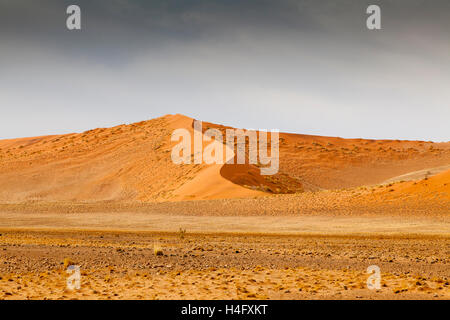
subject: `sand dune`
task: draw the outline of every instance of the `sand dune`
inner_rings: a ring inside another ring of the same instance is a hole
[[[396,177],[391,178],[384,182],[386,184],[396,182],[407,181],[422,180],[448,170],[450,170],[450,165],[445,165],[447,166],[442,166],[433,168],[429,168],[404,174]]]
[[[257,197],[274,194],[299,193],[305,190],[316,190],[350,188],[381,183],[388,179],[416,171],[450,165],[450,143],[437,143],[418,141],[403,141],[351,139],[280,133],[280,172],[273,176],[261,176],[257,166],[248,164],[240,165],[176,165],[171,162],[170,153],[174,143],[169,140],[174,129],[184,128],[193,132],[193,119],[182,115],[168,115],[157,119],[109,128],[100,128],[81,133],[17,139],[0,140],[0,202],[17,202],[31,200],[56,201],[162,201]],[[215,128],[222,130],[228,127],[205,122],[202,129]]]
[[[305,190],[314,190],[349,188],[367,185],[379,184],[391,178],[416,171],[439,167],[450,166],[450,142],[438,143],[419,141],[353,139],[284,133],[280,133],[280,173],[298,181],[302,184]],[[204,122],[204,129],[211,128],[217,128],[223,131],[229,127]]]
[[[203,164],[199,165],[200,169],[194,177],[173,191],[170,200],[191,200],[214,199],[229,198],[252,197],[264,196],[264,192],[249,189],[242,187],[242,184],[236,184],[223,177],[221,170],[224,165],[218,164],[209,165]],[[180,115],[176,115],[169,120],[169,124],[172,130],[183,128],[188,130],[192,137],[194,129],[192,125],[193,119]],[[211,144],[221,144],[216,141],[212,141]],[[191,150],[194,150],[193,143],[191,145]],[[224,158],[225,163],[230,159]]]
[[[419,197],[423,200],[427,199],[441,201],[450,201],[450,170],[438,174],[429,178],[427,177],[416,181],[400,182],[389,185],[382,193],[387,194],[392,198],[401,197]]]

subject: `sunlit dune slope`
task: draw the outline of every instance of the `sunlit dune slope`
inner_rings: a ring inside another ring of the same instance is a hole
[[[223,197],[255,196],[266,195],[259,191],[250,190],[228,181],[220,176],[220,167],[201,165],[174,165],[171,160],[171,149],[174,143],[169,140],[174,129],[185,128],[192,131],[192,119],[181,115],[168,115],[160,118],[127,125],[121,125],[110,128],[100,128],[82,133],[18,139],[0,141],[0,201],[46,200],[68,200],[72,201],[91,200],[144,200],[197,199]],[[198,184],[187,183],[195,178],[200,179]]]
[[[280,171],[274,176],[261,176],[259,164],[247,164],[240,165],[228,164],[189,164],[175,165],[171,160],[171,149],[177,143],[170,140],[173,130],[183,128],[193,134],[193,119],[182,115],[168,115],[156,119],[108,128],[101,128],[79,133],[7,140],[0,140],[0,202],[16,202],[28,200],[67,201],[96,201],[100,200],[123,201],[165,201],[257,197],[273,194],[299,193],[305,190],[314,190],[347,188],[381,183],[391,178],[416,171],[450,165],[450,143],[438,143],[414,141],[348,139],[280,133]],[[204,122],[203,129],[214,128],[225,130],[225,126]]]
[[[443,172],[429,178],[428,177],[420,180],[403,182],[402,181],[386,185],[373,195],[375,196],[382,196],[386,198],[419,198],[422,200],[434,200],[444,201],[442,200],[450,201],[450,170]],[[449,212],[450,208],[448,208]]]

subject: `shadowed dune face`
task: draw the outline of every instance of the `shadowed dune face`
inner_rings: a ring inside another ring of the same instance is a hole
[[[246,164],[224,164],[220,171],[222,177],[238,185],[255,190],[259,190],[267,193],[276,194],[288,194],[303,192],[303,187],[300,181],[286,174],[280,173],[273,175],[265,176],[260,174],[260,169],[254,165]]]
[[[280,133],[280,171],[274,176],[262,176],[258,165],[245,164],[205,165],[174,165],[171,160],[171,150],[175,143],[170,141],[172,131],[181,127],[193,132],[193,119],[180,115],[168,115],[160,118],[127,125],[92,130],[82,133],[7,140],[0,141],[0,201],[44,200],[49,201],[67,200],[71,201],[98,200],[131,201],[135,200],[150,201],[209,199],[249,197],[258,197],[273,194],[296,193],[309,190],[348,188],[380,183],[388,179],[415,171],[450,165],[450,143],[434,143],[430,142],[348,139]],[[214,128],[223,131],[229,127],[203,122],[203,130]],[[419,186],[411,185],[413,189]]]
[[[302,190],[311,190],[351,188],[366,185],[380,184],[391,178],[419,170],[428,170],[432,168],[446,168],[450,163],[450,143],[437,143],[421,141],[381,140],[355,139],[346,139],[335,137],[329,137],[284,133],[280,133],[280,168],[278,176],[285,177],[276,183],[278,188],[284,193],[298,192]],[[247,175],[242,175],[242,171],[254,172],[254,166],[231,166],[225,165],[221,171],[223,176],[236,184],[254,186],[256,180]],[[232,127],[203,122],[203,131],[211,128],[218,129],[225,135],[225,130]],[[438,170],[431,170],[434,175]]]

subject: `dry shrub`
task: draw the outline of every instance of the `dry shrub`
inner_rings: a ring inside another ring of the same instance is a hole
[[[64,258],[63,263],[64,269],[67,269],[70,265],[74,265],[75,263],[74,261],[69,258]]]
[[[155,244],[154,247],[154,252],[155,256],[161,256],[163,255],[163,251],[161,246],[159,244]]]

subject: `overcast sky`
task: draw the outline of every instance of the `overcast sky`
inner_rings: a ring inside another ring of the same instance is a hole
[[[0,138],[9,138],[75,132],[149,119],[169,113],[180,113],[199,119],[238,127],[276,129],[287,132],[347,137],[432,140],[437,141],[450,141],[450,0],[406,0],[384,1],[346,0],[320,1],[314,0],[256,1],[219,0],[141,1],[113,0],[68,1],[54,0],[0,0]],[[382,10],[382,30],[372,31],[366,29],[366,9],[369,4],[379,4]],[[66,7],[77,3],[82,9],[82,31],[66,30]]]

